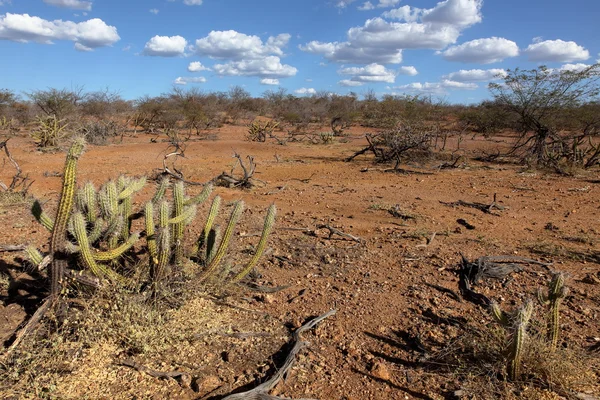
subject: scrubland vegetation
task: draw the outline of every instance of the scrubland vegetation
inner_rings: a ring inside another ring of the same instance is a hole
[[[553,239],[576,243],[577,248],[543,246],[541,240],[515,250],[481,226],[502,218],[502,225],[519,224],[505,200],[540,189],[512,184],[512,194],[485,202],[435,199],[437,208],[470,210],[453,225],[441,230],[417,205],[421,198],[393,205],[374,198],[359,172],[392,172],[380,180],[397,184],[446,170],[468,173],[469,162],[491,170],[480,177],[482,186],[504,166],[520,173],[547,174],[568,187],[578,178],[597,186],[600,163],[600,64],[579,71],[511,70],[501,83],[490,85],[491,99],[475,105],[454,105],[429,96],[321,93],[299,98],[279,88],[256,99],[239,86],[221,94],[175,88],[161,96],[124,100],[114,91],[88,92],[82,89],[45,89],[19,94],[0,89],[0,130],[4,159],[1,206],[31,212],[48,239],[39,250],[25,238],[2,245],[4,259],[0,272],[4,316],[9,321],[9,304],[20,304],[26,314],[7,335],[0,361],[1,398],[147,398],[276,399],[282,393],[298,397],[311,378],[339,391],[348,385],[348,393],[322,394],[314,386],[306,395],[323,398],[430,398],[595,398],[599,395],[598,316],[600,305],[597,211],[586,220],[589,226],[572,228],[567,218],[577,210],[566,210],[560,228],[549,221],[543,229]],[[326,208],[319,217],[301,220],[310,227],[297,227],[302,211],[292,201],[302,202],[306,188],[298,189],[282,218],[288,226],[279,231],[275,205],[254,207],[246,214],[242,197],[259,193],[275,203],[288,186],[308,184],[316,173],[329,174],[326,165],[308,177],[288,177],[272,189],[261,174],[263,166],[248,151],[275,151],[273,170],[306,160],[278,156],[293,146],[334,152],[345,168],[361,168],[345,184],[328,177],[316,184],[319,196],[306,200],[312,208]],[[159,144],[163,167],[142,176],[115,175],[97,184],[86,182],[77,166],[98,146],[121,146],[138,139]],[[196,144],[218,141],[223,130],[242,126],[237,142],[247,146],[245,157],[236,153],[232,170],[204,180],[175,165]],[[39,161],[67,149],[58,192],[49,206],[33,198],[29,169],[11,151],[11,138],[20,138],[37,150]],[[271,315],[301,302],[308,288],[280,299],[291,284],[310,288],[314,277],[332,277],[317,293],[335,288],[338,313],[312,309],[286,331],[289,318]],[[369,226],[362,237],[350,232],[360,217],[334,216],[320,196],[331,188],[368,197],[362,216],[385,215],[387,227]],[[415,313],[410,326],[369,326],[370,331],[353,332],[356,317],[343,313],[344,304],[368,293],[391,293],[408,308],[366,300],[355,305],[354,312],[370,310],[378,315],[367,323],[391,320],[391,314]],[[302,335],[330,316],[341,321],[328,335],[328,318],[311,338],[321,341],[305,355]],[[484,255],[470,262],[461,252],[475,242],[478,248],[510,254],[499,257]],[[364,381],[347,383],[344,372],[386,385],[384,392],[362,392]],[[293,388],[280,383],[298,359],[302,369]],[[292,277],[296,280],[278,286],[264,284],[260,260],[268,260],[270,283]],[[315,355],[322,352],[345,360],[333,367]],[[520,200],[533,212],[543,202],[536,196]],[[300,264],[314,255],[318,269],[307,273]],[[369,353],[361,349],[367,337],[382,345]],[[451,242],[465,230],[478,233],[464,242]],[[589,193],[587,186],[564,189],[570,193]],[[568,273],[585,270],[584,278],[574,281]],[[451,300],[456,308],[453,317],[443,303]],[[582,344],[595,328],[595,344]],[[259,302],[270,312],[252,312]],[[335,225],[336,218],[349,218],[345,226]],[[206,370],[212,361],[220,366],[209,374]],[[371,273],[380,281],[366,289],[370,282]],[[547,200],[555,210],[561,200]],[[221,191],[209,200],[216,185]],[[443,235],[444,244],[432,250]],[[347,272],[344,262],[358,272]],[[331,263],[338,269],[326,274]],[[303,271],[295,276],[285,269]],[[477,138],[477,147],[466,146]]]

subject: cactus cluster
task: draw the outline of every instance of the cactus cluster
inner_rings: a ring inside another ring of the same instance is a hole
[[[523,306],[516,310],[516,312],[510,315],[501,310],[499,306],[496,302],[491,302],[491,312],[493,319],[506,329],[509,335],[509,350],[507,368],[509,379],[513,381],[517,380],[520,376],[521,360],[527,337],[527,328],[533,313],[533,302],[529,300]]]
[[[550,310],[550,315],[548,323],[548,338],[553,349],[556,349],[558,344],[560,331],[559,312],[559,308],[562,301],[568,295],[569,291],[567,287],[565,287],[565,277],[563,273],[556,273],[553,276],[549,284],[547,293],[543,293],[540,287],[538,291],[538,300],[542,305],[547,306]]]
[[[32,136],[38,145],[38,146],[43,148],[50,147],[54,147],[58,146],[61,140],[66,138],[69,134],[65,130],[68,124],[63,120],[59,120],[55,115],[45,117],[38,117],[37,122],[37,129],[32,132]]]
[[[159,293],[167,277],[173,273],[173,268],[180,268],[187,264],[195,267],[199,281],[206,281],[218,275],[222,283],[234,283],[242,279],[254,268],[265,249],[268,237],[273,227],[276,210],[274,205],[269,208],[259,242],[253,256],[235,274],[231,274],[231,265],[223,264],[237,223],[245,207],[242,201],[235,202],[223,236],[215,222],[223,201],[218,195],[214,198],[200,235],[190,253],[186,253],[184,248],[186,228],[195,218],[198,206],[208,199],[212,191],[212,184],[207,184],[199,194],[193,197],[186,196],[184,182],[178,180],[172,183],[167,176],[159,181],[152,199],[146,203],[141,211],[134,212],[133,196],[145,187],[147,181],[144,177],[137,179],[121,176],[102,185],[98,191],[91,181],[76,189],[77,160],[83,152],[84,142],[78,139],[71,147],[66,158],[61,195],[55,218],[46,214],[38,200],[33,203],[32,212],[38,222],[52,233],[50,248],[51,263],[50,268],[51,295],[54,299],[62,292],[66,269],[75,266],[84,273],[119,284],[125,284],[129,280],[121,273],[123,269],[123,258],[139,241],[140,236],[145,236],[146,249],[142,248],[130,257],[141,257],[148,256],[150,285],[154,295]],[[31,263],[41,265],[45,257],[36,249],[30,246],[27,250]],[[132,220],[144,217],[144,232],[132,232]]]
[[[256,119],[249,126],[248,130],[247,139],[251,141],[265,142],[267,137],[271,135],[279,126],[278,122],[273,120],[263,121]]]

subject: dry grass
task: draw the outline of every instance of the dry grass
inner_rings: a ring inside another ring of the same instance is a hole
[[[221,306],[198,295],[189,297],[184,305],[177,309],[151,305],[138,294],[121,289],[101,292],[91,297],[80,297],[61,312],[67,316],[60,321],[56,314],[49,316],[35,335],[26,339],[9,359],[0,364],[0,398],[52,398],[71,399],[94,398],[149,398],[156,395],[162,398],[183,398],[196,396],[190,388],[183,388],[174,380],[160,380],[115,363],[119,360],[132,358],[150,368],[161,371],[184,371],[192,376],[202,376],[207,371],[216,369],[222,361],[214,350],[220,348],[232,352],[235,347],[247,354],[250,363],[268,359],[286,339],[286,333],[276,322],[234,308]],[[266,332],[268,336],[261,336],[243,341],[229,338],[221,335],[236,331]]]

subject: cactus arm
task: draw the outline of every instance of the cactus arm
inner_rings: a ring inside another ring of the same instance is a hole
[[[28,246],[24,249],[30,262],[36,267],[38,267],[42,262],[44,257],[38,250],[38,249],[32,246]]]
[[[111,261],[121,256],[133,246],[139,239],[139,233],[135,233],[131,234],[127,241],[118,247],[114,249],[106,251],[99,251],[91,253],[95,261]]]
[[[208,239],[215,220],[220,208],[221,202],[221,197],[217,196],[213,199],[206,222],[201,235],[198,241],[197,248],[195,251],[197,253],[201,250],[203,246],[208,244]],[[207,248],[207,256],[209,252]]]
[[[204,271],[200,274],[199,278],[200,282],[205,280],[212,275],[220,263],[226,253],[229,243],[238,220],[243,210],[245,204],[241,201],[235,202],[229,221],[218,248],[214,256]]]
[[[73,207],[75,191],[77,162],[84,149],[84,140],[76,140],[70,148],[67,154],[64,170],[61,192],[50,244],[50,251],[53,256],[53,260],[50,266],[50,270],[51,286],[50,290],[52,299],[55,299],[61,292],[64,274],[67,267],[67,262],[65,248],[68,221]]]
[[[163,198],[169,185],[170,181],[168,177],[163,177],[160,181],[152,201],[153,204],[157,204],[162,201]]]
[[[48,231],[52,232],[54,227],[54,222],[50,216],[44,212],[40,203],[37,199],[33,203],[31,211],[33,215],[39,223],[43,225]]]
[[[153,216],[154,212],[154,208],[152,202],[147,202],[145,208],[145,220],[146,240],[150,258],[152,263],[158,262],[158,252],[156,242],[155,230]]]
[[[265,250],[269,235],[271,232],[275,221],[276,211],[276,207],[273,205],[271,205],[268,210],[266,215],[262,232],[261,237],[258,244],[254,255],[243,269],[232,279],[231,283],[236,283],[242,279],[255,267]]]
[[[135,193],[143,189],[146,183],[146,177],[142,177],[142,178],[128,182],[124,182],[124,187],[119,194],[117,198],[119,200],[123,200],[131,197]]]
[[[196,196],[192,198],[185,201],[185,205],[196,205],[201,204],[208,199],[213,189],[213,187],[212,183],[207,183],[204,187],[202,191]]]

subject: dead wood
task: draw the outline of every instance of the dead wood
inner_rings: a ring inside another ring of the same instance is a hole
[[[196,186],[204,186],[206,183],[190,181],[185,179],[183,173],[177,169],[174,161],[170,169],[167,163],[167,160],[172,157],[175,157],[175,160],[179,157],[185,157],[184,150],[178,143],[175,147],[175,151],[165,154],[163,161],[163,169],[161,175],[166,175],[172,177],[185,183],[186,184]]]
[[[245,392],[227,395],[223,400],[285,400],[282,397],[272,396],[268,394],[279,382],[285,378],[295,362],[297,354],[310,343],[301,340],[301,334],[311,329],[327,318],[335,314],[337,310],[332,310],[311,320],[296,330],[293,335],[292,340],[293,345],[283,365],[271,378],[255,388]]]
[[[327,224],[319,224],[321,225],[317,225],[317,229],[325,229],[329,230],[328,240],[329,239],[331,239],[333,235],[337,235],[354,241],[360,243],[364,243],[364,239],[358,237],[344,232]]]
[[[399,203],[387,210],[390,214],[396,218],[400,218],[404,220],[415,219],[416,219],[416,217],[412,215],[402,212]]]
[[[6,156],[11,164],[12,164],[16,171],[12,178],[11,183],[8,185],[0,181],[0,186],[4,191],[11,192],[17,192],[17,191],[23,195],[26,195],[29,189],[33,183],[33,181],[30,181],[28,175],[22,175],[22,171],[18,163],[14,159],[11,154],[8,148],[7,143],[10,138],[0,142],[0,149],[4,149]]]
[[[180,385],[184,387],[189,388],[191,383],[191,376],[184,372],[178,371],[164,372],[151,369],[130,359],[128,360],[119,361],[117,365],[125,366],[133,368],[140,372],[144,373],[156,378],[165,379],[174,379],[178,381]]]
[[[51,297],[46,299],[20,331],[16,335],[14,340],[7,350],[2,356],[2,360],[8,358],[12,353],[19,345],[25,337],[32,333],[39,324],[41,320],[45,315],[46,313],[54,303],[54,299]]]
[[[10,252],[21,251],[25,250],[27,246],[25,245],[0,245],[0,252]]]
[[[234,158],[236,158],[236,162],[229,173],[223,172],[212,180],[213,183],[218,186],[223,186],[231,188],[241,187],[242,188],[250,188],[254,187],[257,180],[253,178],[254,172],[255,174],[256,164],[252,156],[246,156],[247,164],[245,164],[240,154],[234,153]],[[242,176],[236,177],[234,172],[238,164],[242,171]]]
[[[498,194],[494,193],[492,204],[486,204],[474,202],[474,203],[461,200],[454,202],[446,202],[440,201],[441,204],[452,207],[460,206],[465,207],[474,208],[479,210],[485,213],[498,216],[498,214],[495,214],[491,211],[495,209],[500,211],[505,210],[505,207],[497,203],[496,199]]]

